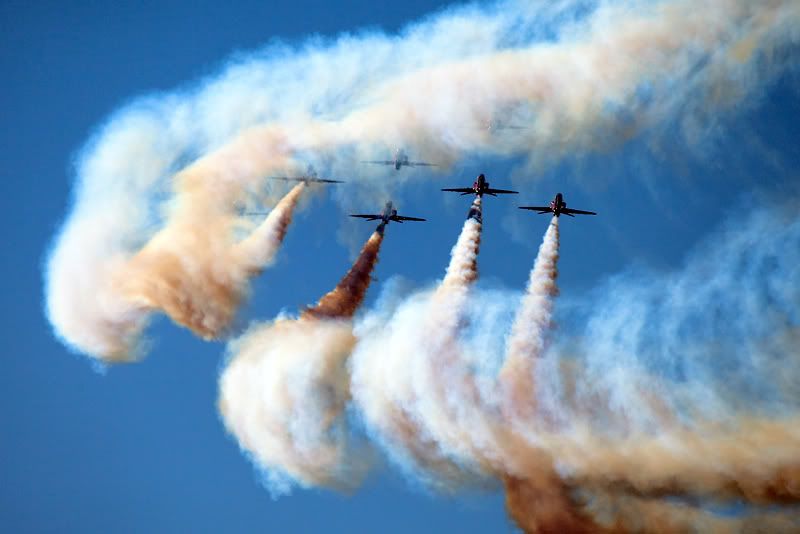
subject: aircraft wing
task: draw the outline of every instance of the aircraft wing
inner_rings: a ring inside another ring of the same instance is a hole
[[[455,192],[467,194],[470,193],[474,193],[474,190],[471,188],[444,188],[440,190],[442,191],[449,192]]]
[[[362,161],[361,163],[371,164],[388,165],[395,165],[395,162],[391,160],[371,160],[367,161]]]
[[[425,162],[408,162],[407,165],[410,166],[437,166],[439,165],[431,163]]]
[[[484,193],[491,194],[518,194],[518,191],[507,190],[499,189],[489,188],[484,190]]]
[[[350,214],[350,217],[359,218],[363,218],[369,220],[378,220],[383,218],[383,216],[379,214]]]
[[[419,218],[403,216],[396,215],[396,216],[391,217],[391,220],[399,222],[406,221],[425,221],[427,220],[423,218]]]
[[[579,210],[570,208],[562,208],[561,212],[569,215],[570,214],[579,214],[592,215],[596,215],[596,213],[595,212]]]
[[[548,212],[552,212],[552,209],[548,206],[520,206],[519,209],[523,209],[527,210],[538,211],[542,213]]]

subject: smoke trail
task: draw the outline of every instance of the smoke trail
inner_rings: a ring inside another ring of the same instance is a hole
[[[493,476],[505,481],[509,512],[523,530],[534,532],[683,532],[690,530],[741,532],[762,524],[775,531],[794,531],[800,526],[795,508],[774,508],[775,504],[796,506],[800,498],[800,436],[797,415],[799,379],[791,360],[797,355],[800,228],[796,204],[785,204],[777,203],[711,238],[690,258],[686,270],[671,277],[621,277],[599,294],[581,300],[591,317],[578,337],[567,332],[546,343],[554,309],[558,233],[557,220],[549,226],[514,321],[507,326],[494,308],[512,309],[518,300],[506,294],[472,290],[459,310],[447,306],[448,284],[411,296],[394,309],[379,308],[356,330],[360,338],[352,359],[353,396],[371,434],[400,466],[434,487],[455,488]],[[456,246],[446,280],[469,264]],[[483,361],[497,361],[500,354],[508,355],[499,374]],[[680,368],[687,378],[679,380],[656,370]],[[718,507],[738,506],[737,514],[714,511]],[[448,333],[440,325],[455,326]]]
[[[370,454],[353,452],[359,446],[349,438],[343,413],[351,394],[346,364],[355,342],[350,320],[364,299],[383,239],[383,225],[369,238],[352,267],[332,291],[322,297],[316,305],[305,310],[297,320],[284,318],[254,325],[239,339],[231,343],[228,349],[229,360],[219,379],[219,410],[227,429],[237,440],[242,448],[265,473],[271,492],[280,494],[290,491],[292,485],[350,488],[358,485],[370,462]]]
[[[320,319],[327,318],[338,319],[351,318],[363,301],[371,280],[371,273],[377,261],[378,254],[383,240],[384,232],[384,222],[379,227],[372,235],[366,243],[353,266],[347,274],[339,283],[334,290],[323,296],[315,306],[307,309],[303,312],[302,317]]]
[[[163,310],[173,321],[186,327],[205,339],[217,338],[230,323],[242,298],[246,292],[249,278],[271,263],[282,242],[292,218],[293,213],[305,185],[301,183],[293,188],[275,207],[260,225],[245,239],[237,243],[230,243],[207,229],[213,222],[192,217],[180,223],[174,223],[160,235],[155,236],[129,263],[124,271],[123,293],[133,302],[150,308]],[[228,225],[230,221],[220,223]]]
[[[513,324],[508,343],[507,357],[500,374],[500,381],[504,390],[503,394],[508,400],[506,417],[511,421],[530,420],[535,400],[533,380],[536,362],[544,353],[546,336],[549,332],[555,297],[559,294],[556,282],[558,274],[557,265],[559,254],[559,217],[554,216],[549,225],[530,274],[527,290]]]
[[[458,240],[451,253],[451,260],[447,268],[445,276],[437,292],[442,293],[457,290],[462,294],[478,279],[477,259],[479,251],[483,218],[482,213],[482,200],[481,196],[476,196],[470,208]]]
[[[77,169],[76,202],[55,243],[45,272],[48,316],[58,336],[73,348],[109,360],[130,358],[151,306],[161,306],[205,337],[217,335],[234,308],[248,270],[261,267],[237,265],[230,273],[221,259],[229,259],[230,206],[258,195],[265,175],[310,160],[374,184],[383,174],[353,172],[353,162],[402,146],[415,155],[447,166],[466,155],[531,154],[538,161],[550,161],[567,153],[604,149],[643,131],[680,122],[687,136],[696,137],[703,117],[735,105],[794,63],[794,55],[782,53],[798,43],[799,4],[791,0],[752,3],[745,0],[723,0],[701,3],[679,0],[669,3],[560,3],[555,7],[512,2],[453,10],[407,30],[401,39],[369,34],[291,53],[270,51],[240,62],[195,91],[143,99],[117,114],[83,151]],[[487,132],[485,122],[510,115],[528,128],[512,136]],[[170,269],[209,281],[208,285],[152,275]],[[126,285],[133,285],[136,302],[128,302]],[[128,260],[137,257],[134,271],[128,272]],[[196,162],[175,174],[187,160]]]
[[[97,258],[87,261],[80,257],[64,258],[75,250],[59,247],[50,264],[52,298],[48,301],[50,317],[68,343],[83,352],[106,362],[131,361],[144,355],[139,338],[150,314],[158,309],[207,340],[223,335],[246,291],[249,278],[271,263],[282,242],[305,184],[300,183],[284,196],[262,223],[240,242],[235,240],[235,216],[231,212],[235,195],[223,185],[208,187],[191,167],[176,177],[181,200],[169,216],[170,224],[150,238],[146,245],[130,257],[121,250],[109,258]],[[91,285],[97,286],[94,298],[85,298],[83,293]],[[199,167],[225,165],[212,160],[195,164]]]
[[[360,342],[353,357],[353,394],[370,430],[395,461],[435,487],[457,487],[461,485],[479,483],[488,476],[498,476],[507,482],[510,512],[531,509],[530,495],[536,495],[534,509],[520,525],[535,524],[537,531],[597,532],[600,528],[572,500],[567,485],[560,480],[548,455],[537,450],[506,424],[513,416],[505,413],[505,421],[494,414],[492,394],[483,390],[465,353],[470,352],[461,339],[467,326],[464,309],[470,296],[469,289],[477,278],[477,259],[481,226],[481,200],[478,196],[473,204],[453,252],[444,279],[432,294],[409,304],[409,313],[397,313],[378,333],[368,332]],[[513,330],[509,360],[513,364],[503,369],[509,380],[530,384],[531,377],[519,378],[508,373],[533,373],[531,359],[540,356],[555,293],[556,262],[558,257],[558,225],[555,216],[547,231],[531,276],[531,282]],[[506,473],[524,473],[526,481],[518,480]],[[532,392],[528,390],[525,397],[532,399]]]
[[[796,510],[771,512],[758,505],[799,503],[800,467],[797,413],[798,378],[787,359],[797,355],[798,305],[796,244],[800,238],[796,205],[788,205],[775,204],[744,222],[736,220],[736,232],[727,231],[690,261],[686,272],[669,280],[621,277],[586,306],[594,316],[580,346],[587,364],[584,369],[547,364],[534,371],[539,391],[534,392],[549,410],[537,416],[546,419],[555,412],[560,426],[534,424],[526,437],[532,446],[557,461],[558,484],[543,484],[539,478],[506,479],[509,511],[523,529],[538,532],[540,487],[567,489],[581,513],[604,519],[617,531],[677,531],[718,529],[725,532],[747,531],[747,525],[773,525],[775,531],[795,531],[800,525]],[[702,508],[706,502],[750,502],[746,512],[724,520]],[[654,374],[651,368],[666,363],[684,368],[689,383]],[[701,505],[669,507],[667,498],[685,497]],[[719,348],[705,343],[714,339]],[[569,363],[561,354],[559,364]],[[729,370],[725,361],[736,362]]]
[[[537,362],[544,356],[547,338],[550,333],[555,297],[559,294],[557,285],[559,250],[559,217],[553,216],[546,231],[530,274],[527,288],[512,325],[507,344],[506,358],[498,377],[498,394],[505,423],[524,444],[520,449],[529,459],[522,471],[506,460],[503,480],[506,491],[506,505],[510,515],[525,532],[600,532],[606,530],[592,518],[573,497],[573,488],[567,485],[557,474],[553,457],[533,443],[524,443],[524,437],[547,420],[536,405],[536,386],[533,379],[537,374]],[[525,478],[518,478],[523,472]]]
[[[581,351],[586,355],[582,373],[574,378],[572,410],[562,408],[562,419],[571,421],[571,430],[541,440],[558,453],[564,474],[578,483],[603,483],[642,495],[689,494],[702,497],[739,498],[755,503],[799,501],[797,395],[799,380],[790,363],[797,355],[798,309],[800,302],[797,244],[800,240],[797,207],[790,201],[784,205],[779,202],[726,230],[713,246],[704,246],[681,275],[653,280],[622,277],[612,284],[596,299]],[[551,391],[547,394],[563,398],[565,392]],[[650,401],[660,399],[657,407]]]
[[[361,339],[351,363],[353,396],[372,435],[386,447],[392,459],[404,467],[424,476],[426,472],[436,473],[440,480],[428,478],[429,483],[436,486],[462,483],[478,474],[466,472],[439,444],[441,433],[451,435],[453,441],[469,447],[468,430],[459,413],[465,406],[453,406],[450,401],[471,385],[458,382],[457,378],[442,380],[452,366],[461,366],[457,358],[459,333],[464,327],[462,310],[469,297],[469,289],[478,277],[477,261],[482,229],[482,198],[476,195],[459,237],[451,252],[451,259],[443,279],[434,292],[425,295],[411,307],[411,315],[404,319],[393,318],[388,324],[381,324],[378,331],[359,334]]]

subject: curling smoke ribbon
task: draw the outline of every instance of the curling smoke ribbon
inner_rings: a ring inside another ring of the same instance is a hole
[[[609,148],[643,131],[679,120],[689,141],[702,134],[702,118],[743,101],[771,78],[794,65],[792,55],[781,53],[797,44],[800,7],[795,1],[754,2],[727,0],[700,3],[679,0],[672,2],[601,3],[564,2],[553,5],[510,2],[451,10],[406,30],[399,39],[371,33],[293,51],[273,48],[239,61],[195,90],[142,99],[120,111],[96,134],[78,158],[75,201],[49,255],[45,274],[47,314],[56,334],[70,347],[105,362],[136,360],[146,352],[140,339],[151,313],[158,310],[205,338],[223,337],[254,273],[267,266],[280,243],[263,242],[249,252],[241,250],[243,221],[235,206],[274,201],[279,195],[264,177],[313,162],[379,192],[388,188],[383,171],[356,169],[356,162],[399,147],[445,168],[467,156],[528,155],[542,165],[569,154]],[[510,118],[526,127],[511,134],[485,125]],[[410,172],[391,179],[399,186]]]

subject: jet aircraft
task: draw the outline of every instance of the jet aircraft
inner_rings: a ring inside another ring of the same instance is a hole
[[[527,127],[512,124],[508,124],[502,121],[498,120],[490,120],[485,123],[486,129],[489,132],[496,132],[502,130],[523,130]]]
[[[550,206],[520,206],[519,209],[538,211],[539,214],[548,213],[552,213],[557,217],[563,214],[574,217],[574,214],[593,215],[597,214],[594,212],[567,208],[567,204],[563,199],[563,195],[559,191],[549,205]]]
[[[484,174],[480,174],[474,182],[471,188],[445,188],[441,191],[452,192],[457,192],[463,195],[474,194],[481,197],[485,194],[496,196],[499,194],[516,194],[519,192],[517,191],[489,188],[490,184],[485,178]]]
[[[405,166],[409,167],[426,166],[437,166],[437,164],[419,161],[410,161],[408,156],[403,149],[398,149],[393,160],[378,160],[362,161],[362,163],[394,166],[395,170],[399,170]]]
[[[387,201],[383,212],[379,214],[350,214],[351,217],[359,218],[363,218],[369,221],[380,220],[382,226],[387,224],[392,221],[400,223],[404,221],[427,221],[423,218],[419,218],[403,216],[398,215],[391,201]]]
[[[297,176],[275,176],[269,177],[269,179],[287,181],[293,181],[311,183],[344,183],[343,181],[319,178],[317,172],[312,165],[309,165],[305,175]]]

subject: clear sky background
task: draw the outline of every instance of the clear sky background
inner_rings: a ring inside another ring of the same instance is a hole
[[[41,265],[47,249],[68,208],[75,154],[112,111],[139,95],[174,89],[216,71],[231,54],[255,49],[273,39],[300,44],[311,34],[331,36],[368,27],[392,32],[442,7],[439,2],[300,1],[287,3],[241,2],[231,9],[221,3],[143,2],[123,8],[109,3],[4,2],[0,6],[0,95],[3,229],[2,296],[4,307],[0,380],[0,526],[7,532],[299,532],[316,531],[339,532],[500,532],[512,530],[499,488],[453,496],[431,495],[389,467],[381,468],[353,495],[302,489],[274,501],[233,439],[226,434],[216,412],[217,382],[224,343],[205,343],[161,317],[148,331],[156,346],[142,363],[97,372],[86,358],[70,353],[54,338],[43,314]],[[712,230],[737,212],[795,193],[800,162],[800,77],[791,71],[722,119],[708,145],[690,152],[682,142],[665,137],[657,156],[639,138],[605,153],[568,159],[547,171],[516,198],[490,198],[485,201],[483,243],[480,261],[482,284],[522,290],[548,219],[518,211],[516,205],[547,203],[557,191],[563,191],[571,207],[599,211],[599,217],[562,220],[561,292],[565,300],[576,300],[614,274],[644,267],[661,273],[680,268],[683,258]],[[441,193],[438,188],[469,186],[477,173],[485,172],[495,187],[512,187],[513,161],[473,159],[427,181],[414,182],[396,198],[403,214],[429,218],[427,225],[390,226],[366,306],[380,294],[380,285],[395,274],[421,286],[441,276],[468,208],[466,199]],[[267,319],[314,301],[344,274],[353,255],[348,243],[368,238],[372,226],[345,218],[326,191],[319,193],[297,217],[277,263],[253,283],[253,299],[239,320]]]

